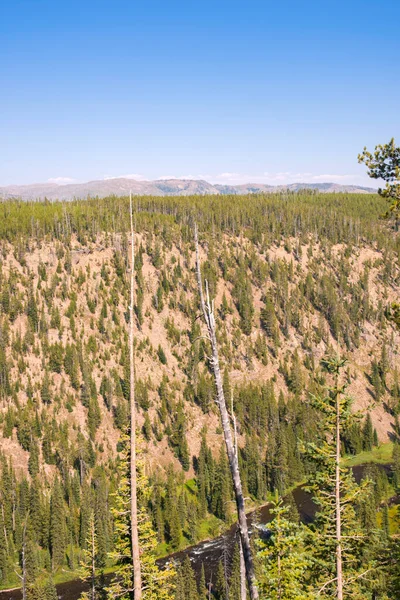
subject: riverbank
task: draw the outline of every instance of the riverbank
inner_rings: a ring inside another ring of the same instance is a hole
[[[394,445],[391,441],[373,448],[371,451],[364,451],[356,455],[350,456],[346,456],[343,461],[347,466],[352,467],[370,464],[387,465],[391,463],[393,454],[393,449]]]
[[[185,556],[189,556],[193,567],[199,572],[203,564],[207,565],[206,575],[215,572],[219,561],[224,552],[231,551],[237,540],[238,533],[236,521],[229,527],[212,538],[208,537],[193,545],[188,545],[182,549],[159,557],[158,562],[161,566],[172,559],[181,561]],[[362,469],[369,464],[377,464],[386,471],[390,471],[390,461],[392,457],[393,444],[389,443],[375,448],[370,452],[351,457],[345,457],[344,462],[355,470],[356,479],[360,479]],[[77,573],[72,571],[56,574],[54,579],[59,597],[63,600],[78,600],[82,592],[87,589],[87,584],[79,580]],[[301,520],[308,523],[313,519],[315,512],[315,507],[309,494],[302,488],[302,482],[287,491],[292,492]],[[254,504],[247,513],[247,518],[250,529],[254,531],[256,524],[266,524],[272,519],[269,511],[270,501],[258,506]],[[0,589],[0,600],[21,600],[22,596],[20,588]],[[393,495],[393,488],[385,501],[393,500],[390,510],[391,519],[394,519],[397,508],[393,504],[398,502],[398,497]],[[108,567],[107,572],[107,579],[112,573],[112,567]],[[369,460],[361,464],[361,457],[367,456]],[[389,458],[386,462],[382,462],[384,457]],[[394,529],[391,533],[397,533]]]

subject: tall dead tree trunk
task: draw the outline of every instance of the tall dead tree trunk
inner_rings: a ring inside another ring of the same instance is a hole
[[[134,348],[134,275],[135,257],[134,240],[133,217],[132,198],[130,194],[130,218],[131,244],[130,279],[129,332],[130,366],[130,492],[131,544],[133,575],[133,600],[141,600],[142,596],[142,582],[139,546],[138,523],[137,490],[136,451],[136,415],[135,392]]]
[[[247,596],[246,581],[246,568],[244,560],[243,548],[241,538],[239,540],[240,571],[240,600],[246,600]],[[234,412],[233,397],[233,391],[231,388],[231,415],[233,423],[234,433],[234,439],[235,453],[238,461],[238,449],[237,428],[237,424],[236,417]]]
[[[90,533],[91,555],[91,600],[96,600],[96,534],[95,527],[94,514],[92,514],[90,525],[91,530]]]
[[[247,598],[246,579],[246,570],[244,558],[243,548],[241,540],[240,541],[239,545],[240,559],[240,596],[241,600],[246,600]]]
[[[336,552],[337,598],[339,600],[343,600],[343,577],[342,554],[341,514],[340,485],[340,454],[341,450],[340,427],[340,396],[337,390],[336,394],[336,471],[335,475],[336,479],[335,484],[335,498],[336,520]],[[336,388],[338,391],[338,379]]]
[[[26,553],[26,523],[25,525],[23,534],[22,555],[22,596],[23,600],[27,600],[27,576]]]
[[[28,589],[27,566],[26,550],[27,548],[27,541],[26,537],[27,525],[29,517],[29,510],[26,516],[23,529],[22,540],[21,565],[22,571],[22,576],[16,570],[15,572],[18,577],[21,581],[22,589],[22,600],[27,600]]]
[[[246,570],[246,576],[251,600],[258,600],[259,597],[255,579],[255,573],[246,517],[244,499],[239,469],[238,459],[235,449],[224,393],[221,373],[220,369],[218,347],[216,335],[216,326],[214,312],[214,303],[210,301],[207,282],[206,283],[206,295],[204,295],[201,273],[198,238],[197,225],[195,225],[194,233],[195,239],[197,280],[202,313],[207,327],[208,336],[211,346],[212,354],[210,361],[214,375],[217,395],[216,401],[220,412],[221,421],[233,484],[237,509],[240,536]]]

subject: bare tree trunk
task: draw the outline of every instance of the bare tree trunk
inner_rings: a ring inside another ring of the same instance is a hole
[[[129,315],[130,319],[129,338],[130,360],[130,481],[131,503],[130,507],[131,525],[131,543],[133,574],[133,600],[141,600],[142,596],[142,583],[139,544],[138,527],[137,488],[136,455],[136,416],[135,393],[134,349],[134,273],[135,259],[134,240],[133,219],[132,198],[130,194],[130,218],[131,240],[130,290],[130,296]]]
[[[282,591],[281,572],[281,556],[279,552],[278,554],[277,560],[278,580],[278,600],[281,600],[282,596]]]
[[[244,559],[243,549],[241,540],[241,538],[239,542],[240,562],[240,596],[241,600],[246,600],[247,598],[246,579],[246,569]]]
[[[96,600],[96,555],[95,532],[95,523],[93,517],[91,536],[92,551],[91,580],[91,584],[92,600]]]
[[[342,563],[341,529],[341,514],[340,491],[340,449],[341,444],[340,437],[340,395],[337,391],[336,398],[336,473],[335,490],[336,512],[336,560],[337,582],[337,600],[343,600],[343,586]]]
[[[26,530],[24,527],[24,532],[23,536],[24,536],[22,548],[22,599],[25,600],[27,599],[27,580],[26,559]]]
[[[239,540],[240,571],[240,600],[247,600],[246,577],[246,569],[244,559],[243,548],[241,538]],[[237,428],[237,423],[234,411],[233,398],[233,391],[231,388],[231,415],[233,423],[234,431],[234,438],[235,452],[238,460],[238,451]]]
[[[27,524],[29,516],[29,510],[26,516],[23,529],[22,544],[21,562],[22,570],[22,576],[16,570],[15,572],[21,581],[22,587],[22,600],[27,600],[28,583],[27,578],[27,572],[26,549],[26,536]]]
[[[255,573],[247,524],[244,501],[242,486],[239,469],[238,460],[235,450],[229,418],[224,395],[222,379],[219,363],[219,358],[216,334],[216,326],[214,314],[214,303],[210,301],[207,282],[206,285],[206,299],[204,298],[200,264],[197,225],[195,227],[196,269],[201,308],[207,328],[209,340],[211,344],[212,354],[210,361],[213,370],[217,395],[217,404],[219,408],[222,426],[233,483],[238,516],[239,528],[246,570],[246,576],[251,600],[258,600],[259,596],[255,580]]]

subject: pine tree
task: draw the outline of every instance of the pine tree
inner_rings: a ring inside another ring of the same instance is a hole
[[[261,323],[266,332],[268,336],[273,342],[275,353],[279,345],[279,331],[278,322],[276,317],[274,305],[270,297],[268,295],[265,299],[265,304],[264,308],[260,312]]]
[[[123,450],[120,457],[118,489],[114,496],[114,506],[113,510],[115,538],[114,550],[109,554],[116,564],[115,578],[108,589],[108,598],[115,599],[134,600],[130,529],[130,500],[129,467],[130,463],[128,439],[126,435],[123,439]],[[137,464],[137,486],[138,508],[139,538],[139,547],[141,555],[143,600],[168,600],[172,599],[174,571],[171,566],[161,570],[156,565],[155,549],[157,545],[157,539],[147,512],[147,508],[151,491],[148,481],[144,473],[144,467],[143,460],[138,457]]]
[[[97,556],[96,556],[98,567],[102,569],[106,566],[107,556],[108,551],[111,545],[110,541],[111,533],[111,527],[109,511],[109,492],[107,482],[103,473],[94,481],[95,489],[95,527],[97,535]]]
[[[157,355],[161,363],[161,364],[165,365],[167,364],[167,360],[165,352],[161,345],[159,345],[157,351]]]
[[[48,373],[46,370],[43,380],[40,392],[41,395],[41,399],[44,404],[50,404],[52,399],[51,394],[51,387],[50,378]]]
[[[278,490],[279,494],[283,494],[288,484],[288,449],[285,429],[282,424],[275,430],[271,431],[268,441],[268,445],[266,461],[267,477],[270,491]]]
[[[361,559],[362,549],[366,542],[356,512],[356,507],[369,492],[371,484],[366,480],[359,486],[355,483],[351,469],[341,464],[341,433],[351,425],[355,418],[351,411],[352,400],[345,394],[347,383],[341,382],[341,371],[347,361],[338,358],[327,357],[321,363],[333,380],[332,385],[327,387],[325,396],[311,396],[311,405],[321,413],[323,437],[320,444],[308,443],[308,457],[315,462],[317,470],[308,488],[313,494],[314,500],[318,508],[313,528],[314,532],[312,544],[315,563],[312,576],[316,591],[321,597],[334,597],[341,600],[351,592],[355,597],[362,597]]]
[[[40,581],[36,582],[33,586],[30,587],[28,591],[27,600],[58,600],[59,596],[58,596],[56,588],[52,580],[51,579],[44,582]]]
[[[180,565],[178,575],[177,582],[177,586],[175,598],[187,600],[199,600],[199,596],[196,581],[195,574],[188,556],[186,556],[182,564]]]
[[[29,293],[27,304],[27,308],[26,310],[28,318],[33,330],[36,332],[38,331],[39,319],[39,315],[36,300],[32,288]]]
[[[9,368],[5,350],[0,343],[0,399],[5,399],[10,393],[10,389]]]
[[[185,582],[183,574],[183,570],[182,566],[178,568],[178,569],[175,581],[174,600],[185,600]]]
[[[200,451],[197,463],[197,485],[199,498],[200,512],[200,517],[205,519],[207,512],[211,489],[210,470],[213,466],[213,458],[207,445],[206,436],[206,432],[203,428],[202,433]]]
[[[90,581],[90,591],[86,592],[81,595],[81,600],[97,600],[98,596],[97,583],[97,569],[98,545],[98,541],[95,523],[95,518],[94,511],[91,511],[89,518],[88,530],[86,539],[85,548],[83,549],[80,564],[80,578],[84,581]]]
[[[227,577],[222,560],[220,560],[218,564],[216,579],[215,588],[215,593],[217,600],[229,600],[229,588],[228,584]]]
[[[400,444],[398,440],[396,440],[393,447],[392,456],[393,482],[396,489],[400,491]]]
[[[241,600],[241,584],[240,561],[240,556],[239,543],[235,544],[232,560],[230,572],[229,585],[229,600]]]
[[[206,581],[205,574],[204,563],[202,563],[202,565],[199,583],[198,588],[198,594],[199,600],[207,600],[208,596]]]
[[[378,363],[374,360],[372,363],[370,379],[374,389],[374,394],[376,401],[379,401],[381,397],[383,391],[383,387],[381,377],[380,371]]]
[[[397,226],[400,212],[400,148],[396,147],[394,137],[386,144],[375,146],[374,154],[371,154],[365,146],[363,152],[358,155],[358,163],[364,163],[368,168],[368,174],[371,178],[378,179],[382,179],[386,182],[386,186],[382,189],[377,190],[381,196],[387,199],[390,204],[386,216],[390,216],[394,218]]]
[[[22,596],[23,600],[27,599],[29,589],[35,579],[38,568],[35,552],[35,545],[30,535],[29,511],[25,515],[24,522],[22,525],[22,535],[21,544],[20,561],[19,559],[21,574],[15,571],[20,580],[22,588]]]
[[[66,546],[66,533],[65,510],[63,493],[60,481],[57,478],[54,483],[51,499],[50,514],[50,545],[53,568],[60,566],[64,563]]]
[[[384,533],[385,538],[389,540],[390,534],[390,525],[389,510],[387,502],[385,502],[382,509],[382,529]]]
[[[260,569],[260,588],[268,600],[310,600],[315,597],[311,592],[307,583],[307,572],[311,563],[305,544],[306,531],[304,526],[289,520],[289,508],[283,504],[282,500],[277,495],[272,503],[270,511],[274,518],[268,525],[268,539],[258,543],[261,548],[258,554]]]
[[[190,467],[190,458],[189,449],[186,436],[186,419],[183,402],[178,403],[170,437],[170,443],[174,446],[177,457],[180,461],[184,470],[188,471]]]
[[[231,486],[227,461],[224,447],[221,444],[218,464],[216,465],[215,484],[212,493],[212,509],[214,514],[220,519],[227,520],[229,507],[228,504],[231,499]]]
[[[374,443],[374,431],[373,427],[370,413],[368,412],[364,426],[362,431],[363,441],[363,450],[367,451],[371,451],[373,447]]]
[[[302,371],[300,359],[297,350],[296,350],[293,356],[291,368],[289,376],[289,388],[296,396],[300,396],[303,390],[304,386],[303,376]]]
[[[28,464],[28,469],[31,476],[34,477],[39,473],[39,449],[38,444],[36,440],[33,440],[30,445],[30,452]]]

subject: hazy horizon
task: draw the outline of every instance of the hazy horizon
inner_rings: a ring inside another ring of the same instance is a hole
[[[8,184],[0,187],[4,188],[43,185],[49,184],[61,187],[70,184],[84,184],[94,182],[108,181],[118,179],[132,180],[132,182],[137,182],[150,183],[156,181],[166,181],[170,180],[183,181],[204,181],[213,185],[222,185],[237,186],[253,184],[258,185],[270,185],[276,187],[294,184],[320,184],[333,183],[333,184],[373,188],[378,189],[377,181],[368,179],[365,185],[357,183],[330,180],[328,174],[326,177],[322,175],[311,181],[307,180],[306,175],[302,179],[302,174],[299,174],[299,179],[285,180],[282,176],[281,180],[275,179],[274,183],[257,179],[250,179],[237,182],[233,179],[229,181],[221,181],[221,179],[204,176],[163,176],[152,179],[129,175],[111,176],[100,179],[86,180],[77,180],[65,178],[51,178],[46,181],[34,181],[22,184],[16,183]]]

